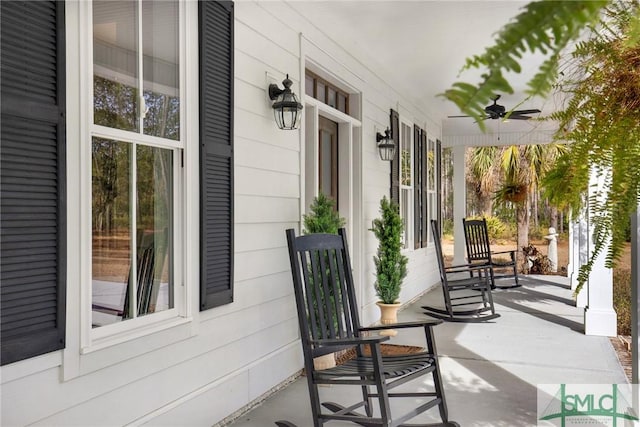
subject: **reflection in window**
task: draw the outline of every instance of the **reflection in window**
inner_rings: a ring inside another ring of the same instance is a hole
[[[94,137],[92,144],[92,323],[96,327],[168,309],[173,307],[173,286],[170,269],[173,204],[173,154],[171,150]]]
[[[429,212],[429,219],[439,219],[438,210],[439,204],[437,203],[436,180],[436,167],[437,163],[436,152],[436,145],[434,140],[430,139],[429,138],[427,146],[427,156],[426,160],[427,164],[427,189]],[[428,240],[432,242],[433,238],[429,230],[429,235]]]
[[[107,127],[92,139],[92,326],[96,327],[142,316],[174,307],[172,252],[174,189],[174,141],[180,141],[179,9],[177,0],[155,1],[125,1],[99,0],[93,2],[93,102],[94,124]],[[103,136],[111,134],[111,128],[129,132],[126,142]],[[143,144],[142,134],[156,137],[153,147]]]
[[[137,90],[139,73],[137,60],[138,54],[137,42],[138,36],[138,27],[137,23],[138,7],[136,2],[124,1],[101,1],[93,1],[93,28],[94,36],[93,40],[94,68],[94,123],[118,129],[133,131],[138,131],[138,94]]]
[[[135,87],[129,86],[106,79],[96,75],[94,78],[94,123],[100,125],[118,129],[134,131],[138,131],[138,124],[137,91]]]
[[[180,140],[179,127],[179,108],[180,104],[179,83],[178,16],[178,1],[142,1],[143,68],[145,110],[143,113],[145,134],[175,140]]]
[[[93,2],[94,100],[94,123],[102,126],[136,132],[141,131],[145,134],[173,140],[180,140],[179,44],[178,1],[101,1]],[[139,40],[139,31],[142,32],[142,45]],[[141,29],[138,24],[140,15]]]

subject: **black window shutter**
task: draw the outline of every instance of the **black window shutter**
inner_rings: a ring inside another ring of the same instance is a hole
[[[65,342],[66,257],[65,164],[65,97],[64,2],[46,1],[1,1],[1,108],[0,201],[1,240],[0,273],[0,313],[1,364],[3,365],[64,348]]]
[[[428,146],[427,133],[423,130],[421,133],[421,147],[422,167],[421,173],[422,173],[421,209],[422,223],[421,235],[422,247],[426,247],[428,240],[428,232],[429,228],[428,223],[428,172],[427,168],[428,163]],[[437,163],[436,159],[433,161]]]
[[[422,130],[416,125],[414,125],[414,136],[413,140],[414,150],[413,186],[414,196],[414,248],[419,249],[422,245],[422,226],[423,222],[422,213],[422,208],[423,178],[422,169],[424,166],[424,161],[421,148],[422,144],[421,138]]]
[[[390,115],[391,131],[393,141],[396,147],[395,155],[391,163],[390,191],[391,201],[392,201],[399,205],[400,201],[400,175],[400,153],[401,149],[400,142],[400,131],[399,114],[395,110],[391,109]]]
[[[234,74],[233,70],[234,46],[234,24],[233,1],[199,1],[200,129],[201,239],[201,270],[200,309],[204,310],[232,302],[233,298],[233,115],[233,94]]]
[[[436,157],[436,172],[435,176],[436,180],[436,190],[437,216],[438,224],[442,224],[442,165],[442,143],[438,138],[436,141],[435,153]]]

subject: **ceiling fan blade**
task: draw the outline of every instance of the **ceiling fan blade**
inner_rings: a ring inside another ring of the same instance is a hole
[[[515,110],[512,112],[512,116],[515,115],[530,114],[534,114],[539,113],[542,111],[538,109],[528,109],[526,110]]]
[[[506,120],[530,120],[532,117],[524,115],[517,114],[513,114],[508,117],[505,117]]]

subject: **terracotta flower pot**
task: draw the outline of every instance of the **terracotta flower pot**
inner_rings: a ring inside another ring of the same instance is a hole
[[[383,325],[388,325],[397,323],[397,312],[401,305],[401,303],[387,304],[380,302],[375,303],[380,308],[381,314],[380,323]],[[391,329],[380,331],[380,335],[389,336],[393,336],[397,335],[397,331]]]

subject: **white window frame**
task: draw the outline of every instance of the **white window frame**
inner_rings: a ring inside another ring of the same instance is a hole
[[[427,194],[427,224],[430,224],[432,219],[438,220],[437,186],[439,179],[437,175],[438,168],[437,165],[439,161],[436,146],[436,141],[430,138],[427,139],[426,156],[425,162],[426,160]],[[430,225],[427,229],[427,242],[432,243],[434,238]],[[429,166],[429,158],[431,154],[433,157],[433,163],[431,169]],[[432,173],[433,179],[430,178]]]
[[[398,169],[399,177],[399,205],[400,215],[404,224],[402,239],[403,251],[414,251],[414,245],[413,239],[414,233],[414,146],[413,123],[404,120],[400,116],[399,126],[400,130],[399,155],[399,165]],[[403,182],[403,147],[407,141],[409,147],[408,151],[409,155],[408,161],[409,165],[408,176],[410,180],[410,184],[406,186]]]
[[[79,182],[69,183],[69,191],[78,190],[78,196],[80,230],[79,243],[80,254],[75,262],[79,262],[78,274],[80,291],[80,338],[79,347],[82,355],[182,324],[191,320],[199,289],[192,289],[184,283],[198,284],[198,208],[199,204],[198,131],[198,38],[197,34],[198,22],[197,2],[180,2],[179,6],[180,116],[180,141],[174,141],[143,134],[115,129],[93,124],[93,23],[91,2],[78,2],[77,7],[80,37],[78,41],[80,57],[78,62],[79,78],[78,93],[74,93],[75,89],[68,89],[72,99],[77,95],[79,120],[78,165]],[[173,150],[173,244],[173,279],[174,307],[163,311],[92,329],[92,294],[91,163],[91,139],[96,136],[121,141],[139,143]]]

